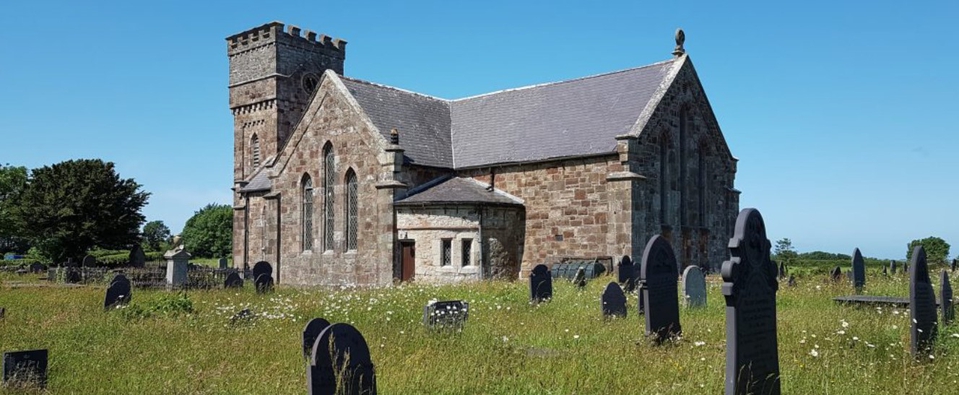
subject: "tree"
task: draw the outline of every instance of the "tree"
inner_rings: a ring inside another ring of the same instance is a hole
[[[794,249],[792,245],[791,240],[787,238],[784,238],[776,242],[775,252],[776,258],[785,264],[790,265],[794,262],[798,255]]]
[[[157,220],[155,221],[151,221],[144,225],[142,234],[143,240],[142,238],[143,249],[149,251],[162,251],[171,240],[171,234],[170,229],[161,221]]]
[[[233,209],[228,205],[209,204],[195,213],[186,223],[181,234],[184,245],[193,256],[211,258],[229,256],[232,250],[232,241]]]
[[[938,237],[931,236],[920,240],[912,240],[907,247],[907,260],[911,260],[912,254],[915,247],[920,245],[924,248],[927,258],[927,263],[946,264],[946,260],[949,254],[950,245],[942,239]]]
[[[26,167],[17,167],[8,165],[0,165],[0,252],[10,251],[19,252],[25,252],[29,247],[28,243],[20,236],[22,232],[16,225],[10,212],[10,207],[15,196],[22,192],[26,186],[28,173]]]
[[[128,248],[140,241],[139,229],[145,218],[140,211],[147,202],[149,193],[140,190],[141,186],[132,179],[121,179],[114,169],[114,164],[97,159],[82,159],[67,161],[33,170],[22,193],[15,195],[9,208],[14,222],[22,231],[25,238],[46,258],[58,263],[69,257],[78,258],[91,248],[118,249]]]

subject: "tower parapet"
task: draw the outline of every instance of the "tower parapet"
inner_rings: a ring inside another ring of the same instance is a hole
[[[320,49],[329,50],[332,57],[339,53],[339,57],[345,57],[345,53],[347,41],[340,38],[334,38],[308,30],[303,30],[295,25],[287,25],[281,22],[274,21],[258,27],[227,37],[228,55],[232,56],[239,53],[277,42],[284,42],[292,45],[298,41],[316,46]]]

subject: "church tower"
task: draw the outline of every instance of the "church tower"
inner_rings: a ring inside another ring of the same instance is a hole
[[[342,76],[347,42],[278,22],[272,22],[226,38],[229,63],[229,103],[234,119],[234,185],[241,188],[256,169],[276,154],[286,141],[306,109],[323,72],[328,68]]]

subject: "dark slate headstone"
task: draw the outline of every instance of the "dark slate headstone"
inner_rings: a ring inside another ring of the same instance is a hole
[[[260,275],[265,274],[272,276],[273,270],[272,265],[265,261],[260,261],[253,265],[252,272],[252,277],[255,281]]]
[[[95,267],[97,262],[96,258],[91,255],[88,255],[83,258],[82,262],[82,266],[85,267]]]
[[[637,278],[637,272],[636,267],[629,256],[623,256],[621,262],[619,263],[618,276],[618,280],[627,294],[635,291]]]
[[[130,300],[132,295],[131,284],[129,280],[122,274],[117,274],[111,282],[110,286],[107,288],[104,303],[104,309],[109,309],[118,305],[127,304]]]
[[[587,278],[585,268],[581,267],[577,269],[573,282],[578,288],[582,289],[586,286],[588,281]]]
[[[679,308],[677,283],[678,279],[677,265],[673,250],[669,242],[660,235],[655,235],[650,239],[645,248],[641,262],[640,283],[640,291],[643,295],[646,329],[646,336],[653,336],[657,342],[661,342],[673,336],[681,334],[681,328],[679,320]]]
[[[863,258],[859,249],[855,248],[852,255],[852,281],[857,293],[861,291],[865,284],[865,266]]]
[[[943,325],[951,324],[954,320],[955,315],[953,301],[953,293],[950,282],[948,272],[942,269],[940,281],[940,300],[941,316]]]
[[[141,268],[145,266],[146,262],[146,256],[141,246],[136,244],[131,250],[129,254],[129,265],[132,267],[136,267]]]
[[[682,282],[682,293],[685,305],[692,308],[706,306],[707,302],[707,296],[705,276],[698,266],[693,265],[688,267],[683,271]]]
[[[308,322],[303,331],[303,358],[310,358],[313,346],[316,340],[324,329],[331,325],[328,321],[322,318],[314,318]]]
[[[274,281],[271,275],[266,273],[262,273],[258,276],[257,276],[254,282],[255,288],[257,293],[267,293],[273,291]]]
[[[47,266],[36,262],[30,265],[30,272],[33,273],[41,273],[47,270],[48,270]]]
[[[890,261],[890,266],[889,264],[891,274],[893,274],[893,275],[897,273],[897,266],[896,261]]]
[[[221,269],[227,269],[228,267],[228,262],[227,258],[222,258],[218,259],[218,268]]]
[[[776,320],[776,294],[778,287],[776,267],[770,259],[771,244],[767,238],[764,222],[758,210],[750,208],[740,212],[737,219],[733,238],[729,241],[730,260],[724,262],[722,268],[723,285],[722,290],[726,303],[726,343],[727,351],[725,381],[725,395],[754,394],[777,395],[781,393]]]
[[[617,282],[610,282],[605,289],[601,297],[601,307],[604,318],[619,317],[626,318],[627,314],[626,297],[623,290]]]
[[[790,275],[788,279],[787,285],[790,287],[795,287],[796,285],[796,281],[794,276],[792,275]]]
[[[836,266],[831,273],[831,279],[838,282],[842,279],[843,275],[841,268],[842,267]]]
[[[64,282],[73,284],[81,282],[82,278],[80,270],[76,267],[69,266],[65,268],[64,278]]]
[[[953,259],[952,262],[951,267],[951,271],[954,272],[956,271],[957,267],[958,265],[959,267],[959,259]]]
[[[552,287],[551,274],[546,265],[540,264],[533,268],[533,270],[530,275],[530,293],[532,302],[537,303],[551,299],[553,290]]]
[[[424,307],[423,318],[423,322],[426,327],[431,330],[446,330],[457,331],[461,330],[468,318],[469,304],[459,300],[451,301],[431,301]]]
[[[47,349],[36,350],[8,352],[3,353],[3,381],[5,385],[20,385],[32,382],[41,387],[46,385],[47,378],[48,356],[48,350]]]
[[[910,308],[911,330],[911,352],[914,357],[918,358],[928,355],[931,351],[937,335],[937,317],[935,293],[930,280],[926,258],[926,254],[922,246],[916,246],[913,251],[909,267],[910,283]]]
[[[224,288],[242,288],[244,283],[243,279],[239,275],[237,272],[230,272],[226,277],[224,281]]]
[[[308,393],[314,395],[368,394],[377,395],[375,372],[367,343],[359,331],[351,325],[343,323],[331,325],[324,329],[314,344],[310,358],[310,365],[307,371]]]

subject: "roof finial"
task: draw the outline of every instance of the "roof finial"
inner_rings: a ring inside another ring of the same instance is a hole
[[[685,33],[681,28],[677,28],[675,35],[676,47],[672,53],[676,58],[684,54],[685,54],[684,44],[685,40]]]
[[[392,128],[390,134],[390,140],[391,144],[398,145],[399,141],[399,133],[397,129],[396,128]]]

